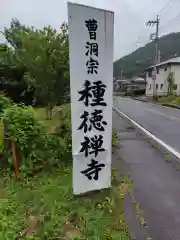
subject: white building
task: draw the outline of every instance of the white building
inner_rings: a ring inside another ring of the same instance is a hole
[[[157,72],[156,77],[155,85],[156,93],[157,96],[162,96],[167,95],[168,89],[168,83],[167,81],[169,73],[172,72],[174,73],[174,84],[173,91],[176,95],[180,95],[180,57],[178,57],[166,61],[156,65]],[[152,81],[153,69],[155,67],[151,66],[147,69],[146,79],[147,83],[146,88],[146,95],[149,96],[153,96],[153,81],[154,83],[153,79]]]

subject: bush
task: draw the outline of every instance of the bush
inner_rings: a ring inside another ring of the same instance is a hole
[[[56,128],[56,132],[58,132],[58,133],[62,139],[64,139],[67,146],[68,146],[68,150],[71,151],[72,145],[72,140],[71,123],[71,105],[69,104],[65,104],[61,106],[58,111],[59,115],[59,121],[60,125]]]
[[[3,112],[4,114],[5,109],[6,109],[12,105],[12,101],[7,97],[6,98],[5,94],[1,93],[0,96],[0,117],[2,117]]]
[[[36,164],[52,164],[59,163],[65,154],[66,148],[64,141],[60,137],[49,135],[45,135],[45,129],[41,122],[35,118],[34,111],[32,107],[25,107],[13,105],[10,108],[6,109],[3,115],[3,119],[8,122],[8,130],[10,139],[14,141],[18,155],[21,165],[21,169],[34,168]],[[12,153],[10,153],[9,158],[9,162],[12,163]]]

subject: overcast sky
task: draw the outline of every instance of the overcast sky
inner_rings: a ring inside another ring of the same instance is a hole
[[[73,0],[70,2],[84,3],[82,4],[108,9],[115,12],[115,41],[114,58],[116,59],[131,52],[143,44],[147,43],[149,34],[156,29],[146,27],[145,23],[150,19],[154,19],[157,13],[167,4],[168,0]],[[58,29],[62,22],[67,20],[67,0],[0,0],[0,32],[5,27],[9,26],[9,24],[12,18],[16,18],[24,24],[34,26],[37,28],[41,28],[45,25],[50,25],[55,28]],[[161,34],[164,33],[168,33],[174,31],[180,31],[180,12],[178,13],[180,6],[180,0],[171,0],[169,4],[160,14],[162,30],[160,29]],[[4,41],[3,36],[0,34],[0,42]],[[168,23],[172,20],[172,24]]]

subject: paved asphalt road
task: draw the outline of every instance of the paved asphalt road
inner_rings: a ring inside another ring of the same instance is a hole
[[[148,238],[142,235],[150,236],[152,240],[180,240],[180,178],[179,163],[175,161],[171,162],[165,160],[161,151],[158,151],[147,142],[142,135],[136,134],[136,129],[129,129],[128,122],[123,119],[114,110],[113,115],[113,125],[120,139],[120,148],[118,152],[119,154],[117,158],[113,156],[113,168],[116,168],[116,173],[122,181],[122,176],[127,175],[133,180],[133,184],[132,188],[136,203],[140,205],[143,210],[143,216],[149,228],[142,228],[143,232],[138,228],[137,221],[138,216],[134,216],[130,202],[125,197],[125,210],[126,222],[132,235],[138,240],[147,240]]]
[[[115,104],[114,102],[115,107],[127,115],[137,122],[151,133],[170,146],[180,153],[180,110],[175,109],[149,103],[142,102],[134,100],[127,98],[116,97],[115,100]]]

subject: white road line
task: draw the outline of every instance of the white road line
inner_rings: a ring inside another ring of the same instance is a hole
[[[130,121],[130,122],[141,130],[148,136],[154,140],[164,148],[178,158],[177,160],[178,162],[180,162],[180,160],[179,161],[178,159],[180,159],[180,154],[180,153],[175,150],[175,149],[168,145],[157,137],[148,131],[143,127],[135,121],[121,111],[115,107],[113,105],[113,109],[115,110],[121,115]]]
[[[147,110],[155,113],[161,115],[165,116],[171,119],[180,121],[180,118],[178,118],[165,114],[151,109],[147,108],[144,108]]]

